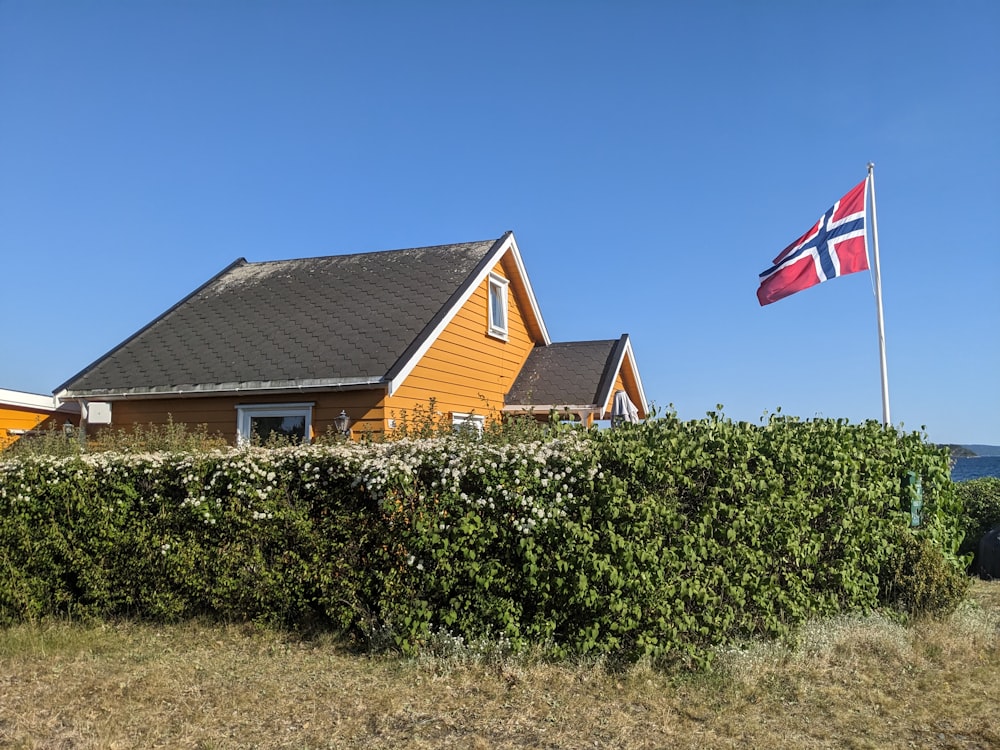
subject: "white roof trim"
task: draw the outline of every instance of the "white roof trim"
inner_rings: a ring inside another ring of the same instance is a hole
[[[133,398],[154,398],[253,393],[291,393],[321,389],[340,389],[345,390],[371,388],[376,388],[384,385],[384,380],[380,377],[356,377],[350,378],[310,379],[279,381],[263,381],[235,382],[215,384],[185,384],[173,386],[159,386],[147,388],[63,391],[57,395],[63,399],[83,399],[103,401],[123,400]]]
[[[630,370],[635,381],[639,396],[641,409],[644,414],[648,414],[648,407],[631,344],[631,338],[626,334],[625,337],[625,344],[618,362],[615,365],[615,372],[620,373],[621,369],[626,357],[627,357],[630,364]],[[609,387],[609,391],[604,397],[602,411],[609,414],[612,408],[611,404],[614,393],[614,380],[612,380]]]
[[[648,403],[646,399],[635,356],[632,347],[630,337],[626,342],[626,354],[627,354],[640,399],[640,405],[644,414],[648,414],[649,410]]]
[[[502,243],[486,258],[482,269],[477,276],[466,288],[461,296],[400,370],[396,377],[388,382],[388,395],[393,395],[445,329],[492,271],[495,265],[510,251],[519,276],[519,281],[528,296],[530,308],[540,330],[545,346],[552,343],[546,328],[518,248],[512,232],[508,232]]]
[[[52,412],[64,406],[61,400],[55,396],[24,392],[7,389],[0,389],[0,404],[10,406],[42,410]]]
[[[504,244],[509,245],[521,282],[528,297],[530,307],[537,323],[542,334],[544,346],[550,345],[552,342],[545,325],[534,293],[515,239],[512,232],[508,237],[508,242]]]

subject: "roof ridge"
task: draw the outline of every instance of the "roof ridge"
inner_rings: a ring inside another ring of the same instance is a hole
[[[558,346],[572,346],[584,344],[605,344],[616,343],[620,341],[620,337],[618,338],[600,339],[573,341],[568,341],[552,342],[545,346],[549,347]]]
[[[263,265],[340,258],[346,258],[418,251],[436,250],[446,248],[467,247],[477,245],[488,245],[492,246],[498,241],[495,239],[478,240],[466,242],[450,243],[415,247],[352,252],[279,259],[274,259],[258,261],[249,261],[246,265],[258,266]]]

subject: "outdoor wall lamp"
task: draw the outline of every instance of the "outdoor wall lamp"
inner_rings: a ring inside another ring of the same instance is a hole
[[[342,410],[340,414],[332,420],[337,431],[345,437],[349,438],[350,436],[349,428],[350,424],[350,419],[345,410]]]

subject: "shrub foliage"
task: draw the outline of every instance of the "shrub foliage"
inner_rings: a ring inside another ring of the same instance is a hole
[[[970,554],[976,551],[981,538],[986,532],[1000,524],[1000,477],[983,477],[956,483],[956,490],[964,508],[963,540],[960,552]]]
[[[713,412],[706,420],[683,422],[672,416],[602,432],[554,428],[544,435],[521,429],[515,439],[499,433],[390,442],[187,452],[81,454],[66,457],[16,456],[0,463],[0,623],[53,615],[177,619],[195,616],[261,621],[289,627],[337,627],[371,644],[388,642],[414,653],[436,633],[504,640],[516,648],[538,644],[554,655],[593,653],[701,662],[711,645],[755,635],[780,635],[811,617],[891,603],[913,611],[938,607],[937,593],[911,595],[913,580],[899,574],[900,551],[916,545],[946,570],[955,568],[962,535],[961,503],[949,478],[947,451],[930,446],[919,434],[831,420],[799,421],[777,416],[760,425],[732,422]],[[904,478],[910,470],[922,477],[925,523],[911,532]]]

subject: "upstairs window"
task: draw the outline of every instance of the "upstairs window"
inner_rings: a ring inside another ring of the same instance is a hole
[[[489,277],[488,334],[493,337],[506,340],[508,335],[508,289],[509,281],[501,276],[491,273]]]
[[[295,442],[310,443],[312,428],[312,403],[290,403],[288,404],[258,404],[237,406],[238,414],[237,435],[239,444],[243,445],[252,441],[263,443],[273,436],[285,438]]]

